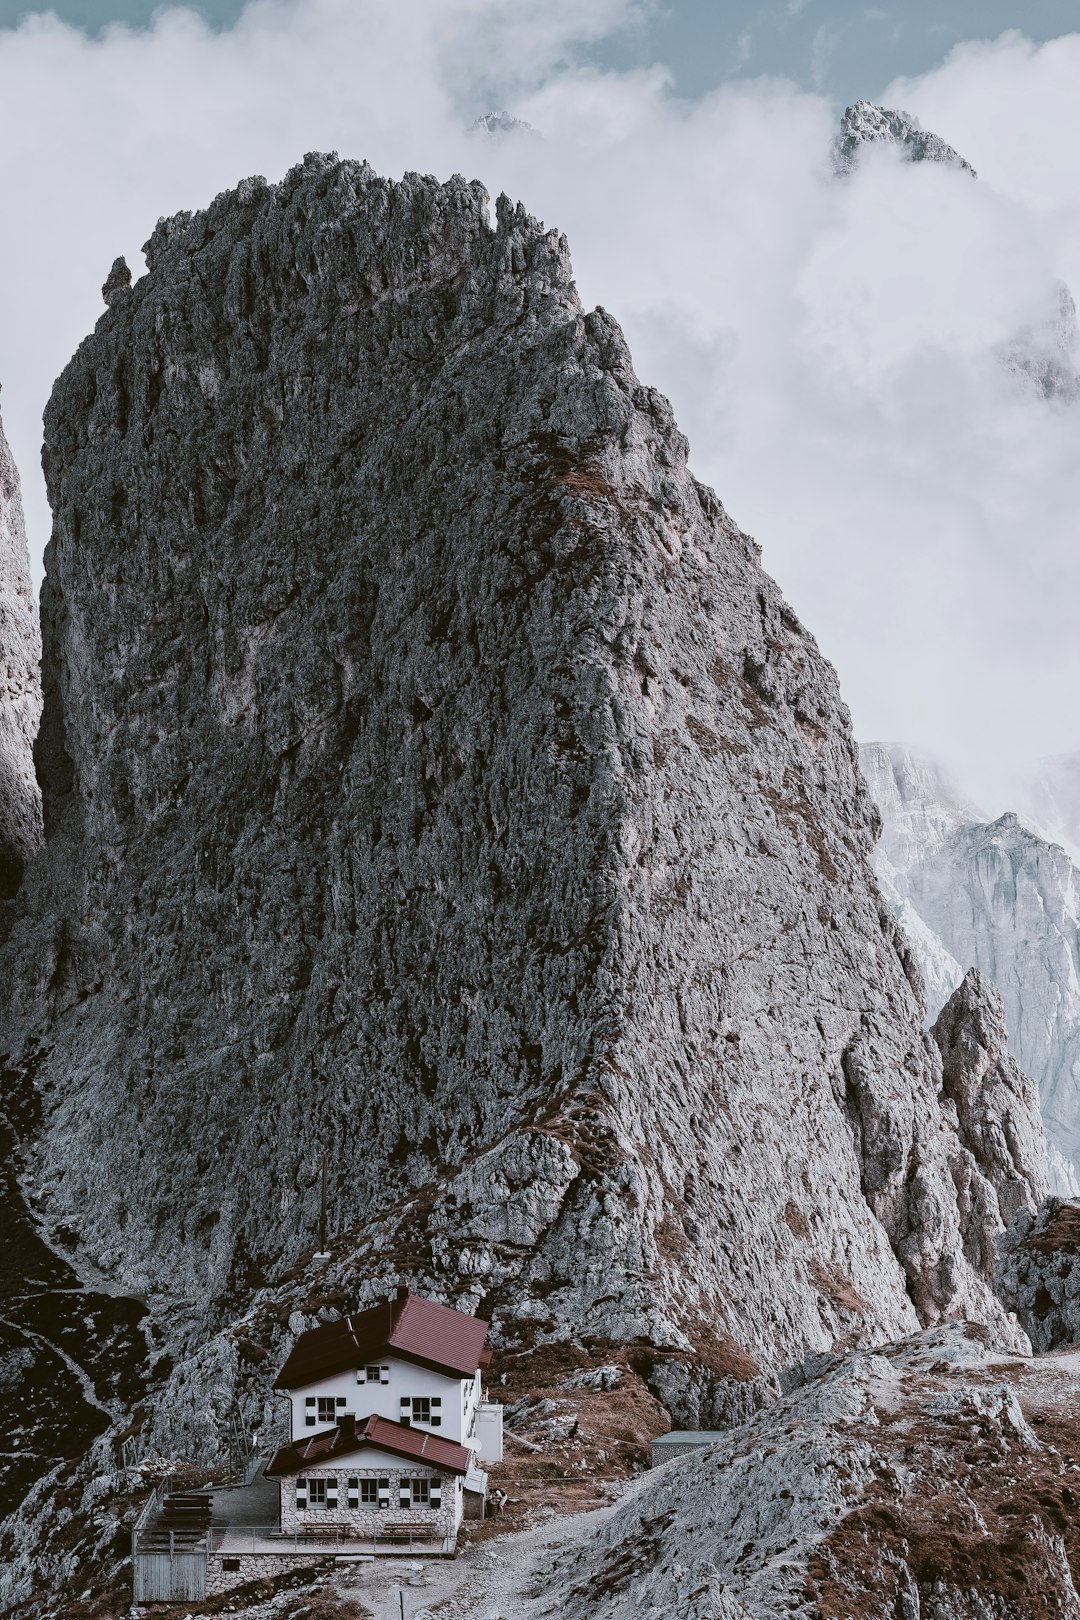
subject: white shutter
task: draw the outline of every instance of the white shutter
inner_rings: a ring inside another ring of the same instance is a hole
[[[366,1370],[363,1368],[357,1368],[355,1376],[357,1384],[366,1384]]]
[[[407,1509],[411,1507],[411,1491],[409,1479],[402,1478],[399,1482],[399,1507],[402,1509]]]
[[[403,1396],[400,1400],[400,1406],[403,1411],[411,1411],[411,1398],[407,1396]]]
[[[338,1504],[338,1482],[336,1477],[329,1477],[326,1483],[326,1504],[328,1508],[337,1508]]]
[[[432,1507],[440,1508],[442,1500],[442,1484],[440,1479],[433,1479],[430,1488],[430,1503]]]
[[[386,1384],[390,1384],[390,1367],[384,1364],[381,1368],[381,1383]]]
[[[347,1482],[347,1507],[351,1510],[357,1510],[359,1507],[359,1482],[358,1478],[350,1477]]]
[[[390,1483],[388,1478],[380,1478],[377,1482],[378,1504],[379,1508],[389,1508]]]
[[[306,1510],[308,1505],[307,1486],[307,1480],[299,1478],[296,1481],[296,1506],[298,1510]]]

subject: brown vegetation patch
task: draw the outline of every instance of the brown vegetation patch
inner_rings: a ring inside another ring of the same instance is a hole
[[[870,1308],[849,1279],[835,1269],[825,1266],[814,1257],[808,1261],[809,1274],[820,1294],[837,1309],[865,1316]]]
[[[506,1501],[499,1515],[470,1531],[472,1538],[480,1540],[528,1525],[539,1511],[552,1508],[559,1514],[589,1511],[607,1502],[606,1484],[631,1478],[648,1464],[651,1439],[670,1428],[670,1418],[631,1363],[641,1349],[598,1338],[581,1343],[542,1344],[525,1351],[496,1351],[489,1376],[489,1388],[507,1405],[504,1461],[489,1468],[491,1490],[505,1492]],[[583,1374],[616,1367],[618,1379],[610,1389],[565,1384]]]
[[[693,715],[688,715],[685,720],[686,728],[705,758],[714,758],[724,755],[736,755],[746,753],[745,748],[719,735]]]
[[[783,1214],[785,1222],[794,1236],[801,1238],[809,1238],[811,1230],[807,1218],[801,1210],[790,1198],[786,1204]]]
[[[1006,1437],[995,1422],[971,1407],[937,1422],[930,1418],[893,1422],[873,1435],[873,1443],[894,1459],[904,1478],[903,1492],[876,1481],[860,1502],[819,1544],[809,1560],[806,1593],[822,1620],[892,1620],[913,1583],[923,1597],[935,1591],[939,1608],[945,1592],[958,1619],[988,1610],[977,1607],[980,1599],[1017,1620],[1071,1612],[1072,1593],[1066,1591],[1059,1548],[1063,1550],[1074,1580],[1080,1579],[1080,1421],[1034,1412],[1031,1419],[1042,1445],[1030,1450],[1018,1435]]]
[[[1044,1254],[1059,1253],[1074,1254],[1080,1252],[1080,1204],[1063,1202],[1042,1231],[1032,1232],[1018,1245],[1019,1249]]]

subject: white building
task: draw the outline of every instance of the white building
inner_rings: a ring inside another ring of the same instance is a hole
[[[264,1473],[280,1483],[282,1532],[303,1535],[331,1532],[387,1544],[428,1539],[438,1551],[452,1552],[463,1516],[482,1516],[488,1479],[480,1464],[502,1460],[502,1407],[483,1399],[482,1374],[491,1357],[485,1346],[487,1322],[407,1294],[300,1336],[274,1385],[290,1399],[291,1441],[277,1452]]]

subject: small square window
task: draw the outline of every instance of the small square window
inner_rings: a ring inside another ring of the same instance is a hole
[[[224,1572],[239,1572],[241,1567],[239,1558],[224,1557],[222,1560],[222,1568]]]
[[[428,1506],[430,1499],[430,1481],[425,1478],[422,1479],[412,1479],[411,1484],[412,1506]]]
[[[366,1378],[368,1382],[378,1383],[381,1382],[381,1366],[368,1366],[366,1369]]]
[[[317,1416],[320,1423],[334,1424],[336,1420],[336,1401],[334,1397],[319,1397],[317,1401]]]

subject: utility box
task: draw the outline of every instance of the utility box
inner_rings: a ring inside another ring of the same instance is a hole
[[[478,1458],[483,1463],[497,1463],[503,1459],[503,1406],[496,1402],[482,1402],[477,1406],[475,1430]]]

